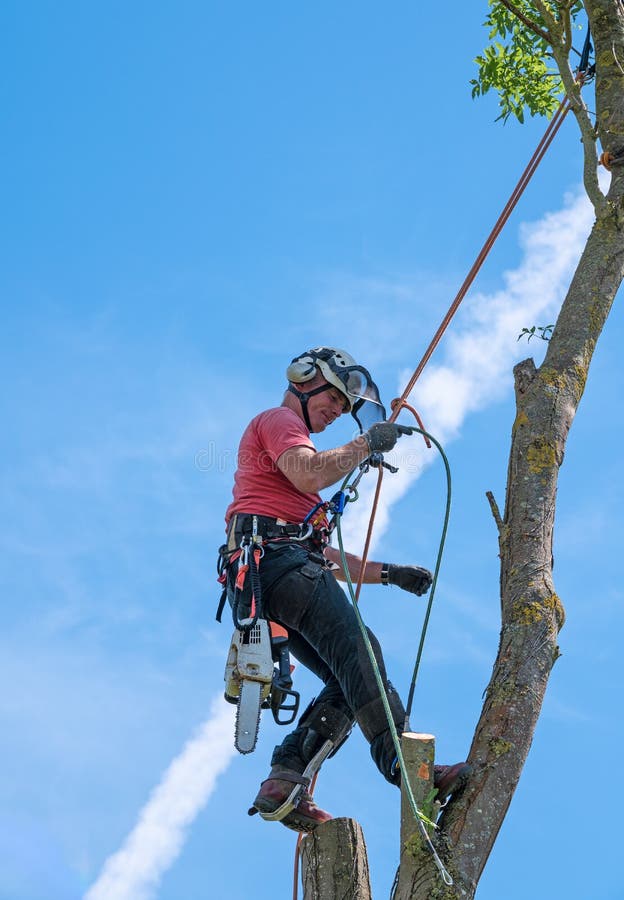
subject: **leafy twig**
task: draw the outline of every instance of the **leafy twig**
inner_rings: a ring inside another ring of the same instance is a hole
[[[533,336],[538,336],[545,341],[549,341],[555,324],[550,324],[546,326],[533,326],[530,328],[523,328],[517,339],[519,341],[523,336],[527,336],[527,341],[530,341]]]

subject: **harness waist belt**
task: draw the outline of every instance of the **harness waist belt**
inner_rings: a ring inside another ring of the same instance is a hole
[[[283,539],[305,542],[324,543],[324,533],[317,529],[313,529],[311,525],[290,523],[278,518],[243,513],[234,515],[228,525],[227,549],[231,552],[238,548],[243,537],[253,535],[253,521],[255,517],[257,524],[257,534],[262,540]]]

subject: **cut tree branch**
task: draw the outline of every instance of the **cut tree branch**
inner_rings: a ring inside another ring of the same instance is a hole
[[[503,536],[504,525],[496,499],[491,491],[487,491],[486,494],[491,510],[494,519],[499,533],[499,539]]]

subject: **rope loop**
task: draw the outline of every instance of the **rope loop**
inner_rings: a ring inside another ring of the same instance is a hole
[[[612,169],[612,164],[614,160],[614,156],[610,152],[606,151],[600,155],[598,160],[599,164],[609,171],[613,170]]]
[[[624,148],[622,148],[614,153],[605,150],[599,157],[598,162],[610,172],[614,166],[624,165]]]
[[[402,408],[407,409],[415,418],[418,424],[421,433],[428,449],[431,449],[432,445],[422,420],[418,412],[412,405],[408,404],[404,398],[396,398],[391,401],[391,407],[393,411],[391,419],[396,420],[398,417]]]

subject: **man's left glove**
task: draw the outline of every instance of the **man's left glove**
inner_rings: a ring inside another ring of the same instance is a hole
[[[381,574],[381,580],[382,584],[390,584],[398,586],[402,589],[420,596],[426,593],[429,589],[433,580],[431,572],[424,568],[417,566],[405,565],[383,564]]]

